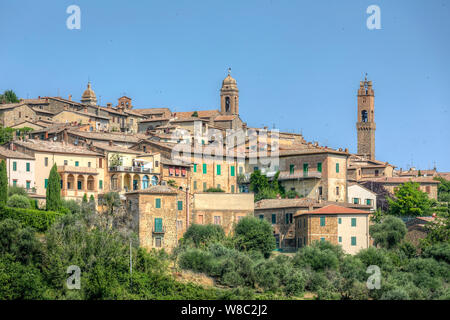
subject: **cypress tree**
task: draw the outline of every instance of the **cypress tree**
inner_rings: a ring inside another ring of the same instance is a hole
[[[61,193],[61,179],[58,173],[56,164],[54,164],[51,170],[49,175],[47,188],[46,193],[46,207],[47,211],[56,211],[60,210],[62,206]]]
[[[6,205],[8,196],[8,182],[7,175],[6,164],[4,160],[2,160],[0,164],[0,205]]]

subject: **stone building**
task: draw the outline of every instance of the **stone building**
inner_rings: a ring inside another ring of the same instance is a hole
[[[420,190],[428,194],[428,197],[431,199],[437,200],[438,189],[439,181],[435,180],[431,177],[381,177],[379,178],[367,179],[363,185],[370,189],[372,188],[370,186],[372,182],[376,184],[381,184],[384,188],[390,195],[394,195],[396,190],[398,190],[404,183],[411,182],[418,183]]]
[[[369,226],[370,222],[369,217],[371,212],[364,210],[360,210],[333,204],[315,210],[299,212],[294,215],[295,231],[295,236],[297,248],[309,245],[315,241],[327,241],[336,245],[341,245],[344,252],[351,254],[356,254],[359,250],[368,248],[370,244]]]
[[[8,183],[11,186],[15,186],[22,187],[29,192],[35,192],[35,158],[32,156],[21,152],[15,151],[16,148],[13,142],[7,147],[0,146],[0,160],[4,160],[6,164]]]
[[[375,131],[376,129],[374,109],[374,91],[372,87],[372,81],[368,81],[366,76],[365,80],[360,82],[360,88],[358,89],[357,102],[357,118],[358,120],[356,124],[357,131],[357,135],[358,155],[366,155],[370,159],[375,159]]]
[[[347,202],[355,204],[362,204],[370,206],[374,212],[377,208],[377,194],[374,192],[359,184],[355,183],[349,183],[348,190],[348,198]]]

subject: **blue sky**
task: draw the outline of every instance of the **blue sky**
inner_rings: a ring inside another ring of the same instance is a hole
[[[435,161],[439,171],[450,171],[449,131],[450,52],[450,0],[387,1],[375,0],[333,1],[255,0],[127,1],[74,0],[44,1],[2,0],[0,4],[0,35],[2,42],[0,53],[0,90],[13,89],[22,98],[52,95],[69,96],[79,100],[89,78],[102,106],[125,94],[132,97],[135,107],[168,107],[175,111],[219,109],[219,88],[229,66],[240,90],[240,116],[251,126],[274,126],[283,131],[302,132],[307,140],[333,147],[346,147],[356,153],[356,91],[365,71],[373,82],[375,92],[376,158],[404,168],[411,164],[424,169],[432,167]],[[381,30],[369,30],[366,26],[366,8],[373,3],[381,7]],[[66,29],[67,7],[74,4],[81,8],[81,30]]]

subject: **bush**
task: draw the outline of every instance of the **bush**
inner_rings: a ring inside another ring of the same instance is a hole
[[[398,287],[389,291],[388,291],[382,295],[381,300],[409,300],[410,298],[408,294],[404,288],[400,288]]]
[[[10,197],[17,194],[18,195],[25,196],[29,195],[28,194],[25,188],[17,186],[9,186],[8,189],[8,197]]]
[[[422,252],[422,256],[426,258],[432,258],[438,261],[443,261],[450,264],[450,243],[446,242],[441,242],[443,243],[437,243],[431,246],[426,247]]]
[[[33,228],[40,232],[46,231],[52,223],[54,223],[57,218],[63,215],[62,213],[58,212],[27,209],[18,208],[0,207],[0,220],[8,218],[21,222],[24,226],[28,226]]]
[[[209,244],[223,241],[225,238],[225,233],[223,229],[220,225],[215,225],[211,224],[205,225],[193,224],[188,228],[183,237],[183,243],[188,245],[191,244],[198,248],[203,248],[208,246]]]
[[[374,241],[375,246],[379,245],[383,248],[390,249],[398,246],[398,245],[403,239],[406,234],[407,230],[404,222],[399,218],[392,216],[388,216],[382,220],[381,223],[377,223],[369,227],[370,234]]]
[[[270,256],[271,251],[275,249],[276,245],[271,224],[264,219],[258,219],[254,217],[243,217],[234,228],[234,239],[237,249],[243,251],[260,251],[266,258]]]
[[[77,213],[81,212],[81,207],[78,201],[71,199],[73,200],[70,200],[62,199],[62,207],[67,209],[69,213]]]
[[[205,191],[208,192],[223,192],[225,191],[220,188],[216,188],[212,187],[210,188],[209,188]]]
[[[324,242],[320,241],[320,242],[315,241],[312,245],[304,247],[294,256],[294,265],[301,267],[311,267],[315,271],[323,271],[327,269],[337,270],[339,263],[343,256],[343,252],[340,246],[336,246],[326,241]]]
[[[9,198],[7,202],[7,206],[14,208],[19,208],[30,209],[31,207],[30,202],[28,197],[22,195],[16,194],[15,194],[10,197]]]

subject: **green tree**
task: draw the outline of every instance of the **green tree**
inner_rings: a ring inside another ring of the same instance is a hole
[[[46,193],[46,211],[58,211],[62,208],[61,191],[61,180],[60,176],[57,171],[57,167],[55,163],[51,170],[49,175],[47,188]]]
[[[198,117],[199,116],[197,111],[194,111],[192,115],[190,116],[194,117]]]
[[[0,164],[0,205],[6,205],[8,197],[8,182],[6,166],[6,163],[3,159]]]
[[[116,192],[108,192],[103,195],[102,202],[103,205],[106,206],[108,214],[111,216],[113,216],[116,209],[120,207],[121,205],[120,195]]]
[[[388,197],[389,207],[389,213],[396,216],[425,216],[430,214],[433,202],[428,197],[427,193],[423,192],[419,189],[420,185],[418,183],[408,182],[400,187],[395,193],[394,199]]]
[[[438,186],[438,201],[445,202],[450,202],[450,181],[447,180],[441,177],[435,177],[434,179],[440,182],[440,183]]]
[[[0,144],[2,144],[2,145],[12,140],[14,135],[14,129],[13,129],[9,127],[0,127]]]
[[[261,191],[265,189],[269,189],[269,183],[267,177],[264,175],[262,175],[260,170],[256,170],[251,174],[250,179],[250,190],[257,194]]]
[[[8,207],[21,208],[31,208],[31,206],[30,199],[27,197],[22,195],[16,194],[12,195],[14,196],[9,197],[9,198],[7,201],[7,205]]]
[[[390,249],[398,246],[403,239],[406,234],[407,230],[404,222],[400,218],[393,216],[387,216],[380,222],[370,226],[369,228],[369,232],[371,236],[374,240],[374,245],[379,245],[383,248]]]
[[[18,103],[19,101],[14,91],[12,90],[7,90],[1,95],[0,96],[0,103],[5,103],[3,104],[10,103]]]
[[[237,224],[234,229],[234,239],[237,249],[243,251],[260,251],[266,258],[270,256],[271,251],[276,248],[276,244],[271,224],[264,219],[258,219],[254,217],[243,217]]]
[[[223,228],[219,225],[215,225],[211,224],[205,225],[193,224],[188,228],[183,236],[183,243],[188,244],[192,243],[195,247],[199,248],[203,248],[208,246],[209,244],[217,242],[222,242],[225,238],[225,234]]]

